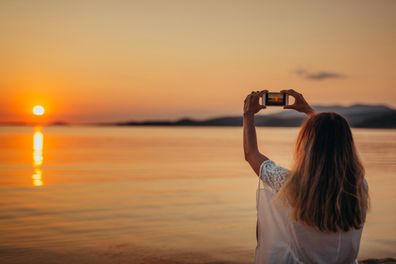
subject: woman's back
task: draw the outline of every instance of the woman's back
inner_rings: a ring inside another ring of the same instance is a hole
[[[359,248],[362,229],[356,229],[352,228],[348,231],[328,232],[324,232],[320,231],[316,228],[295,220],[291,216],[291,209],[277,198],[276,194],[286,179],[288,170],[276,165],[272,160],[265,160],[260,168],[260,178],[259,187],[257,191],[258,236],[258,241],[256,251],[255,263],[355,263]],[[260,181],[264,181],[264,187],[260,187]]]
[[[361,235],[362,233],[362,229],[350,229],[349,231],[329,232],[321,232],[312,227],[293,221],[290,227],[290,237],[296,253],[304,263],[355,263],[358,254]]]

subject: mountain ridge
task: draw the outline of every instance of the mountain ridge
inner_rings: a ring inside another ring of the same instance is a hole
[[[336,105],[313,105],[314,110],[318,112],[335,112],[345,117],[351,127],[364,128],[396,128],[396,110],[386,105],[380,104],[371,105],[365,104],[355,104],[348,106]],[[227,116],[221,116],[204,119],[196,119],[187,117],[183,117],[175,120],[163,120],[159,119],[155,120],[134,121],[134,120],[115,122],[100,122],[78,123],[65,122],[61,120],[40,125],[61,126],[77,125],[100,126],[225,126],[243,126],[243,119],[242,115],[229,115]],[[285,110],[275,113],[270,113],[258,114],[254,117],[256,126],[285,127],[295,127],[300,126],[306,115],[293,110]],[[17,121],[11,122],[0,122],[0,126],[25,126],[38,125],[35,123],[21,122]]]
[[[331,105],[329,106],[317,105],[313,106],[314,110],[318,112],[335,112],[344,116],[352,127],[369,128],[396,128],[396,110],[385,105],[377,105],[355,104],[350,106]],[[127,126],[243,126],[243,120],[242,116],[223,116],[200,120],[185,117],[174,121],[161,120],[143,121],[128,121],[124,122],[108,123],[108,125]],[[290,127],[295,127],[300,125],[305,118],[305,114],[297,112],[293,110],[286,110],[281,112],[269,114],[260,114],[255,116],[255,120],[256,126]]]

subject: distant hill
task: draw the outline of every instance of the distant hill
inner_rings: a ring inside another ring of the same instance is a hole
[[[369,105],[358,104],[350,106],[340,106],[336,105],[330,106],[312,106],[318,112],[335,112],[340,114],[346,118],[352,127],[367,128],[396,128],[396,110],[384,105]],[[243,122],[242,116],[231,116],[229,117],[220,117],[203,120],[197,120],[186,118],[174,121],[159,120],[157,121],[132,121],[113,123],[109,125],[130,126],[242,126]],[[299,126],[306,115],[292,110],[286,110],[281,112],[272,114],[256,115],[255,120],[256,126],[289,127]]]

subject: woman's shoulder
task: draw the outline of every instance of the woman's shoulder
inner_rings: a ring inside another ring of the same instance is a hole
[[[259,176],[262,181],[267,185],[277,192],[280,188],[284,182],[289,172],[289,170],[281,166],[280,166],[273,161],[269,159],[263,161],[260,167],[260,171]]]

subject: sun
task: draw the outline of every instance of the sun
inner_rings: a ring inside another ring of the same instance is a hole
[[[32,110],[33,115],[40,116],[42,116],[45,112],[45,110],[43,106],[39,105],[35,105]]]

